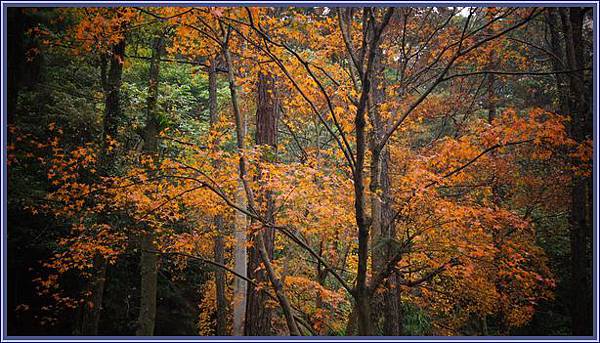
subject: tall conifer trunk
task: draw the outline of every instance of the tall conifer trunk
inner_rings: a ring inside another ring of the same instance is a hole
[[[275,81],[271,76],[260,73],[258,77],[257,92],[256,127],[256,144],[260,146],[267,146],[268,151],[264,152],[262,159],[267,160],[276,151],[277,139],[277,131],[279,116],[279,102],[276,96]],[[267,295],[263,292],[250,288],[248,292],[248,300],[246,314],[246,334],[250,336],[268,335],[272,333],[271,322],[271,310],[265,305],[268,299]],[[274,232],[273,228],[263,227],[252,239],[253,243],[249,250],[248,275],[258,283],[268,282],[267,271],[263,270],[256,271],[262,259],[258,247],[258,239],[263,239],[269,260],[273,258]],[[266,210],[266,220],[273,222],[273,216],[274,206],[271,192],[260,193],[258,201]]]

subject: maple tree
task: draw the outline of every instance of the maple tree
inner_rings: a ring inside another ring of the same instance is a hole
[[[41,259],[35,276],[36,296],[44,299],[40,322],[45,328],[58,325],[60,313],[77,313],[74,334],[97,335],[111,298],[104,289],[123,282],[137,287],[126,294],[135,304],[126,333],[147,336],[161,332],[161,309],[168,294],[183,284],[193,305],[195,333],[203,335],[508,335],[533,324],[540,308],[558,302],[557,285],[565,284],[545,240],[549,226],[570,237],[574,280],[585,280],[591,215],[591,108],[591,88],[580,80],[590,80],[590,57],[584,53],[584,21],[591,20],[585,9],[509,8],[408,7],[404,8],[120,7],[55,9],[47,12],[52,19],[27,31],[40,53],[91,66],[97,79],[90,87],[96,104],[89,110],[96,132],[78,142],[64,133],[82,127],[82,123],[60,121],[61,112],[40,131],[29,132],[23,121],[10,125],[9,168],[19,171],[9,185],[37,166],[48,181],[40,198],[20,206],[30,216],[45,215],[65,227]],[[561,16],[565,28],[551,32],[553,42],[544,41],[541,28]],[[31,106],[23,96],[12,95],[14,113]],[[536,88],[526,82],[541,82],[547,93],[543,99],[528,94]],[[568,303],[576,311],[587,311],[576,294]],[[573,332],[583,333],[590,328],[573,319]],[[137,276],[132,280],[116,276],[132,269]],[[18,313],[33,311],[20,303]]]

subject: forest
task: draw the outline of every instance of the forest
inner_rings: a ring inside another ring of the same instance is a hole
[[[593,335],[593,57],[593,9],[581,7],[147,7],[15,7],[7,7],[7,261],[7,335],[18,336],[587,336]]]

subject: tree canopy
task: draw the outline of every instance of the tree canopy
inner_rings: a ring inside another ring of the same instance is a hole
[[[592,335],[592,13],[590,8],[477,7],[362,7],[358,8],[298,7],[166,7],[8,8],[8,178],[9,334],[140,335],[364,335]]]

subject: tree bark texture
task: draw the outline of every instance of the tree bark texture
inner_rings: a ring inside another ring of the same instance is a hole
[[[371,241],[372,251],[372,269],[374,274],[380,272],[392,256],[390,249],[389,240],[395,238],[395,227],[391,221],[392,217],[391,198],[389,172],[389,151],[385,148],[380,152],[375,150],[376,143],[381,140],[385,132],[385,123],[381,115],[381,104],[385,96],[385,88],[384,67],[381,60],[382,52],[380,47],[375,52],[369,108],[368,114],[372,125],[371,138],[370,200],[372,221],[371,225],[372,237]],[[396,283],[396,275],[392,274],[384,283],[384,292],[374,297],[372,306],[382,307],[383,311],[374,312],[373,322],[377,325],[383,321],[382,334],[389,336],[396,336],[401,334],[401,320],[398,309],[398,299]]]
[[[256,126],[256,145],[266,145],[262,160],[268,160],[270,155],[276,151],[279,114],[279,102],[276,95],[275,80],[269,75],[260,72],[258,76],[257,95]],[[249,250],[248,272],[250,278],[254,279],[257,283],[269,282],[268,271],[263,269],[256,271],[260,264],[269,262],[273,258],[274,240],[274,229],[267,227],[263,227],[252,238],[253,243]],[[246,315],[246,334],[250,336],[268,335],[272,334],[271,322],[272,312],[267,305],[268,298],[264,292],[257,291],[252,287],[248,291],[248,299]],[[272,195],[268,192],[260,192],[258,200],[259,204],[265,209],[265,217],[269,222],[273,222],[273,206]],[[260,238],[264,243],[266,255],[259,251]],[[258,183],[262,183],[259,176]]]

